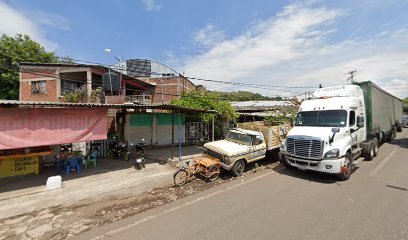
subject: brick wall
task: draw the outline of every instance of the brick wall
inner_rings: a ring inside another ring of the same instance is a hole
[[[22,101],[43,101],[54,102],[58,101],[57,94],[57,79],[54,78],[58,75],[55,69],[33,68],[22,68],[20,76],[20,92],[19,99]],[[32,81],[46,81],[46,93],[32,93]]]
[[[192,82],[187,79],[183,77],[169,77],[167,78],[150,78],[144,81],[156,84],[155,90],[153,98],[153,104],[168,103],[173,99],[177,99],[182,92],[188,92],[196,89],[196,86]]]

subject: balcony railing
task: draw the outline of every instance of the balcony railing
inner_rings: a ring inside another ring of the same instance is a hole
[[[131,95],[125,96],[121,95],[117,96],[105,96],[105,103],[110,104],[117,104],[132,103],[142,105],[151,105],[152,103],[152,95],[142,94],[144,95]]]

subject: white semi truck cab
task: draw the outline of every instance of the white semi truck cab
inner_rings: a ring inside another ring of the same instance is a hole
[[[372,160],[377,154],[379,141],[389,134],[395,137],[395,132],[398,122],[394,122],[390,123],[390,130],[374,126],[377,121],[372,118],[377,118],[373,111],[372,103],[365,98],[368,93],[365,88],[358,85],[351,84],[346,85],[322,88],[315,91],[311,100],[307,100],[302,103],[297,114],[294,126],[288,133],[286,138],[281,148],[283,164],[287,167],[293,167],[327,173],[335,174],[342,180],[347,180],[350,176],[353,166],[353,160],[363,155],[368,160]]]

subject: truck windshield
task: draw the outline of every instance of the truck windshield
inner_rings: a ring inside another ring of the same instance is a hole
[[[346,126],[347,116],[347,111],[343,110],[325,110],[323,111],[306,111],[300,112],[297,114],[296,121],[296,126],[314,126],[335,127],[342,127]]]
[[[252,136],[250,135],[244,134],[246,133],[242,133],[235,131],[229,131],[227,135],[226,140],[227,140],[239,143],[241,144],[250,145],[252,144]]]

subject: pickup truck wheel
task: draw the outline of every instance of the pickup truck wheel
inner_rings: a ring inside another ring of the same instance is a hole
[[[372,141],[370,141],[365,152],[365,159],[366,161],[370,161],[373,160],[373,159],[375,155],[375,149],[374,142]]]
[[[344,166],[341,166],[341,173],[339,174],[338,175],[339,180],[344,181],[348,180],[349,179],[353,168],[353,164],[351,158],[351,156],[348,152],[345,156],[345,161]]]
[[[237,177],[239,176],[243,173],[245,168],[245,164],[244,160],[238,160],[234,165],[231,171],[233,175],[233,176]]]

